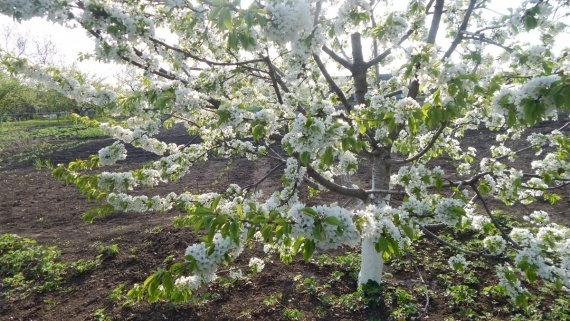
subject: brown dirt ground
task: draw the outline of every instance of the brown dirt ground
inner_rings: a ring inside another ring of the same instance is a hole
[[[170,262],[182,260],[185,247],[198,240],[192,230],[172,227],[172,218],[181,213],[174,210],[167,213],[116,213],[87,225],[81,219],[81,214],[94,205],[83,198],[75,187],[66,185],[52,177],[47,169],[37,170],[29,163],[14,163],[0,170],[0,233],[13,233],[36,240],[40,245],[57,245],[62,253],[62,261],[69,263],[79,259],[92,260],[97,254],[96,244],[119,244],[118,257],[106,260],[92,272],[79,276],[69,275],[59,291],[31,295],[24,299],[0,297],[0,320],[94,320],[94,310],[102,308],[116,320],[236,320],[242,319],[265,320],[285,320],[283,308],[296,308],[302,312],[302,320],[386,320],[390,312],[398,307],[393,304],[377,308],[352,311],[339,307],[332,307],[323,313],[314,309],[319,303],[316,297],[302,291],[296,291],[293,279],[296,275],[311,276],[324,283],[334,268],[322,268],[313,263],[304,263],[298,259],[290,265],[283,265],[275,257],[262,272],[248,281],[239,281],[228,289],[215,285],[207,290],[216,294],[198,304],[140,303],[122,307],[107,297],[113,289],[123,283],[128,290],[134,283],[140,283],[151,273],[164,264],[165,258],[171,256]],[[196,165],[190,174],[176,183],[157,187],[149,192],[154,195],[190,189],[194,191],[221,191],[231,182],[254,182],[265,175],[275,164],[270,160],[251,162],[242,158],[234,161],[216,185],[211,184],[226,169],[227,161],[213,159],[204,164]],[[420,314],[419,319],[440,320],[457,312],[449,307],[442,293],[445,289],[438,282],[438,273],[428,273],[423,264],[418,265],[432,294],[427,312]],[[110,139],[100,139],[60,153],[41,156],[55,163],[63,163],[95,153],[102,147],[112,143]],[[387,284],[409,290],[422,284],[413,268],[399,269],[388,266]],[[555,207],[541,201],[537,206],[547,206],[558,222],[570,225],[570,217],[567,211],[569,203],[567,197]],[[122,162],[117,168],[132,168],[152,159],[151,154],[129,150],[128,163]],[[346,276],[328,291],[338,296],[355,292],[355,283]],[[187,142],[189,138],[180,128],[165,133],[166,141]],[[283,292],[283,298],[277,306],[270,307],[262,303],[264,298],[278,292]],[[469,143],[478,146],[486,143],[485,132],[475,132],[470,134]],[[259,188],[273,190],[279,185],[279,174],[276,173]],[[497,310],[496,319],[508,318],[492,306],[506,303],[485,298],[490,311]],[[259,249],[246,250],[236,264],[246,263],[253,254],[261,255]],[[324,194],[317,201],[338,201],[335,196]],[[421,240],[427,251],[435,246],[430,241]],[[423,291],[416,292],[418,302],[423,306]],[[518,207],[509,210],[524,214],[528,209]],[[162,227],[160,233],[151,233],[151,228]],[[480,279],[493,279],[483,271]],[[420,250],[417,255],[429,254]]]

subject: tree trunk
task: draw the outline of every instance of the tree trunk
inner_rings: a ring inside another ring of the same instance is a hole
[[[384,262],[382,258],[382,254],[377,252],[374,244],[376,239],[369,237],[363,237],[361,249],[361,268],[359,275],[358,284],[365,284],[370,280],[374,281],[380,284],[383,270]],[[355,33],[351,35],[351,39],[353,62],[351,70],[354,83],[355,95],[358,104],[366,104],[365,97],[368,90],[366,75],[368,67],[364,61],[360,33]],[[375,148],[370,159],[371,163],[371,185],[372,189],[389,189],[390,169],[390,164],[386,161],[390,156],[390,149],[382,148]],[[371,194],[366,202],[363,206],[373,204],[380,208],[386,206],[389,199],[389,195],[377,195]]]
[[[358,284],[361,285],[365,284],[370,280],[381,283],[384,264],[382,254],[377,252],[374,245],[376,239],[368,236],[364,236],[362,241],[361,252],[361,269],[359,273]],[[372,190],[377,189],[388,190],[390,178],[390,165],[386,160],[388,159],[386,154],[390,151],[386,150],[381,151],[377,150],[375,155],[371,157],[371,162]],[[380,209],[387,206],[390,196],[385,194],[383,196],[371,194],[370,198],[368,199],[367,204],[374,204]]]

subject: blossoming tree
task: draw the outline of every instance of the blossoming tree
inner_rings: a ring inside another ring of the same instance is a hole
[[[153,275],[140,287],[153,298],[177,299],[215,278],[216,266],[234,261],[246,243],[258,240],[279,253],[285,262],[300,252],[308,260],[316,248],[333,249],[342,246],[361,246],[362,258],[359,283],[381,282],[384,259],[399,253],[418,237],[429,236],[461,253],[449,259],[452,268],[462,269],[470,256],[496,256],[499,284],[519,304],[525,301],[526,291],[520,281],[540,279],[567,290],[570,285],[570,228],[550,222],[547,212],[537,210],[527,217],[526,227],[508,229],[499,222],[491,204],[528,204],[544,199],[555,201],[561,198],[555,193],[570,182],[570,139],[563,129],[529,134],[528,129],[541,122],[559,118],[559,111],[570,108],[570,50],[555,46],[567,30],[568,1],[552,0],[509,1],[510,8],[502,8],[487,0],[413,0],[404,2],[377,0],[261,0],[252,2],[216,0],[112,1],[86,0],[1,0],[0,12],[21,21],[37,16],[62,24],[84,28],[96,42],[94,59],[136,66],[145,77],[138,89],[127,94],[91,86],[52,68],[36,65],[21,58],[3,56],[3,64],[12,72],[47,83],[74,99],[97,104],[106,115],[127,117],[127,121],[98,124],[117,141],[88,160],[81,160],[56,168],[55,175],[75,184],[88,196],[105,203],[85,214],[88,219],[115,211],[167,211],[176,206],[187,214],[178,223],[206,231],[205,242],[188,246],[184,262]],[[281,173],[282,188],[262,194],[253,186],[230,185],[225,193],[196,194],[192,189],[180,194],[133,196],[128,192],[135,187],[168,183],[192,174],[192,165],[212,157],[229,158],[244,156],[251,160],[269,158],[279,163],[270,173]],[[83,171],[96,166],[108,166],[127,157],[124,143],[158,154],[162,158],[143,168],[125,172],[110,171],[92,175]],[[470,252],[437,236],[434,225],[479,230],[484,234],[485,251]],[[201,140],[182,145],[167,144],[155,138],[161,128],[178,121]],[[302,185],[355,200],[351,202],[307,206],[299,191]],[[494,142],[487,150],[476,150],[462,142],[467,131],[487,129]],[[368,172],[368,180],[350,180],[359,168]],[[534,159],[520,168],[512,160],[522,155]],[[446,170],[432,164],[440,157],[450,160]],[[526,140],[527,146],[515,150],[515,140]]]

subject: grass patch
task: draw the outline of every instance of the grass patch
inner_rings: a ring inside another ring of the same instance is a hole
[[[109,256],[113,257],[119,252],[116,244],[101,248],[101,252],[95,259],[89,260],[80,259],[69,264],[61,263],[61,253],[56,246],[47,246],[38,245],[35,240],[21,237],[15,234],[0,234],[0,288],[4,290],[0,295],[6,297],[18,296],[23,299],[33,293],[40,293],[61,290],[68,275],[80,276],[91,272],[100,266],[101,262]]]
[[[11,155],[4,159],[0,158],[0,168],[2,163],[8,160],[18,162],[23,162],[39,158],[43,154],[69,148],[71,143],[74,146],[80,145],[90,139],[107,137],[101,129],[94,127],[90,127],[83,124],[77,124],[70,120],[28,120],[30,121],[12,122],[4,122],[0,123],[0,154],[7,155]]]
[[[61,252],[54,246],[50,247],[46,247],[39,245],[33,240],[20,237],[14,234],[2,234],[0,237],[0,281],[1,287],[9,289],[3,295],[8,296],[17,291],[23,297],[35,292],[44,292],[57,289],[63,281],[66,271],[66,265],[60,262]]]

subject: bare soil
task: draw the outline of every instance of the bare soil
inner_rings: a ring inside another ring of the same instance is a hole
[[[91,260],[98,254],[97,245],[119,244],[119,256],[106,260],[94,270],[79,276],[69,274],[59,290],[33,294],[25,298],[0,296],[0,320],[96,320],[94,310],[105,308],[105,314],[116,320],[145,320],[287,320],[283,312],[286,308],[299,310],[302,314],[301,320],[387,320],[390,313],[400,307],[394,302],[383,304],[376,308],[363,308],[352,310],[342,306],[330,306],[324,312],[316,308],[321,304],[316,296],[299,288],[294,276],[312,277],[325,284],[335,268],[303,262],[298,258],[292,264],[284,265],[276,258],[266,265],[265,269],[248,281],[238,281],[228,288],[216,283],[201,292],[203,299],[196,303],[180,304],[160,303],[150,304],[143,302],[122,306],[109,298],[110,291],[122,284],[127,289],[142,281],[158,268],[183,259],[184,250],[189,245],[199,240],[191,229],[172,227],[172,218],[180,214],[175,210],[165,213],[116,213],[89,224],[82,222],[81,215],[95,204],[84,199],[75,187],[66,185],[52,177],[48,169],[36,170],[31,163],[13,163],[0,170],[0,233],[12,233],[35,240],[40,244],[48,246],[55,245],[61,250],[63,262],[70,263],[80,259]],[[203,164],[196,165],[190,174],[176,183],[157,187],[147,192],[156,195],[187,190],[198,192],[225,190],[229,182],[254,183],[269,172],[277,164],[270,160],[251,162],[242,157],[228,165],[226,160],[213,159]],[[459,313],[446,303],[445,288],[437,274],[447,274],[445,267],[440,271],[433,271],[426,265],[419,263],[418,267],[431,294],[427,312],[420,311],[425,302],[424,293],[420,290],[423,284],[412,265],[402,268],[389,265],[386,285],[407,290],[415,294],[420,313],[415,315],[418,319],[440,320]],[[96,153],[99,149],[112,143],[111,139],[99,139],[62,152],[41,156],[55,164],[64,163]],[[568,194],[566,189],[564,200],[553,206],[543,201],[534,206],[545,206],[559,223],[570,225]],[[346,274],[326,292],[339,297],[356,291],[355,281]],[[133,168],[153,159],[151,155],[135,149],[129,149],[128,162],[121,162],[116,168]],[[498,308],[507,301],[494,301],[489,298],[480,298],[480,304],[488,307],[496,319],[508,319],[508,315]],[[190,137],[179,127],[162,134],[165,140],[180,143],[189,141]],[[492,282],[494,277],[488,270],[478,269],[477,274],[482,283],[473,287],[480,289]],[[273,191],[280,185],[279,173],[275,173],[258,188]],[[474,132],[468,139],[476,148],[488,143],[486,134]],[[259,248],[247,249],[236,264],[246,264],[252,255],[263,256]],[[415,255],[427,255],[438,247],[431,241],[422,239],[419,244],[424,248]],[[263,303],[264,299],[279,292],[283,294],[277,305],[270,306]],[[314,201],[323,202],[341,201],[333,195],[324,194]],[[508,209],[523,214],[532,209],[519,207]],[[353,250],[342,250],[328,254],[339,255]]]

